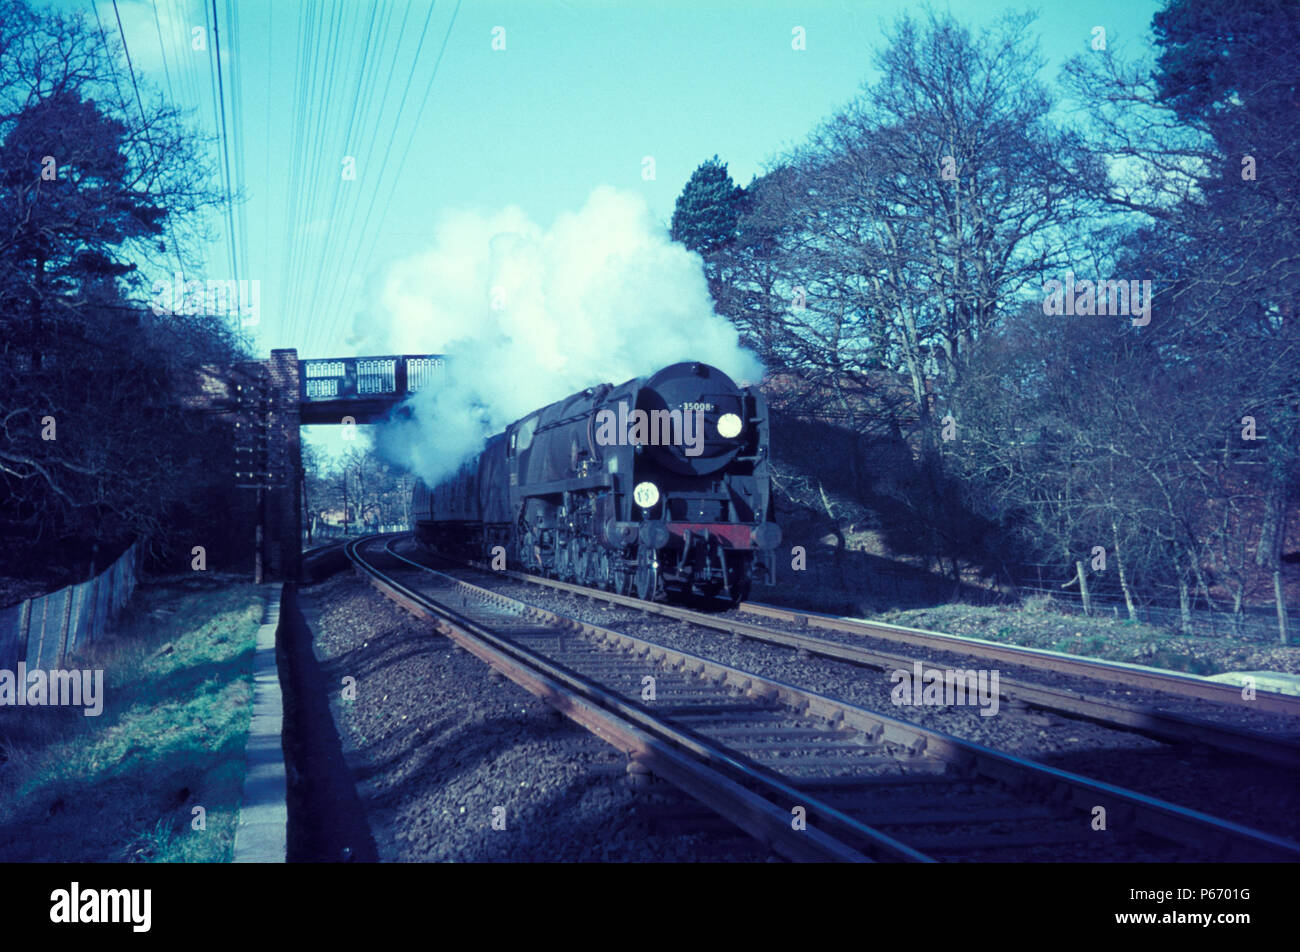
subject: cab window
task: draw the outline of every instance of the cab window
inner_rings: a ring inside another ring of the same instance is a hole
[[[538,423],[538,416],[533,416],[519,424],[513,436],[515,452],[521,452],[529,448]]]

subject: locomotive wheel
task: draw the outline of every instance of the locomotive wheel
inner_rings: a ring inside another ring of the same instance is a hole
[[[635,591],[637,596],[643,600],[654,601],[658,593],[659,585],[659,578],[657,568],[655,564],[657,554],[651,549],[641,549],[638,554],[638,562],[634,578]]]
[[[733,608],[748,599],[751,591],[751,581],[749,577],[745,577],[736,583],[731,590],[731,597],[730,602]]]
[[[635,568],[627,566],[625,562],[621,557],[615,556],[612,560],[613,592],[620,595],[627,595],[631,594],[635,572]]]
[[[565,542],[557,542],[555,560],[557,579],[566,582],[572,582],[576,580],[577,576],[579,552],[579,541],[575,537]]]
[[[568,563],[571,579],[574,583],[583,584],[583,579],[587,573],[587,552],[586,547],[582,539],[575,535],[568,544]]]
[[[591,569],[595,560],[591,554],[591,547],[585,542],[576,538],[572,544],[578,546],[577,556],[573,561],[576,567],[577,585],[591,585]]]
[[[592,577],[590,582],[591,586],[606,590],[612,590],[611,564],[609,554],[605,549],[601,548],[592,553]]]

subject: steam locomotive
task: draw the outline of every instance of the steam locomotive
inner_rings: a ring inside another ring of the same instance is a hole
[[[617,386],[603,383],[531,413],[488,440],[482,452],[433,489],[417,482],[411,512],[416,539],[428,549],[490,561],[504,554],[509,568],[652,600],[676,599],[690,593],[736,601],[746,598],[755,579],[775,580],[775,552],[782,535],[773,518],[767,404],[756,387],[739,388],[724,372],[702,362],[681,362]]]

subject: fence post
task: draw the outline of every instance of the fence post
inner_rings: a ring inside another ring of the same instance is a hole
[[[113,601],[113,612],[114,618],[119,613],[125,603],[124,590],[124,581],[126,564],[124,559],[119,559],[113,567],[112,579]]]
[[[69,653],[74,654],[79,651],[83,643],[85,609],[86,605],[86,595],[89,585],[83,582],[72,587],[77,597],[75,610],[72,619],[69,637]]]
[[[20,608],[18,654],[18,663],[24,663],[27,658],[27,650],[30,628],[32,601],[26,598],[22,603]]]
[[[98,629],[98,616],[100,575],[96,574],[91,578],[90,599],[90,614],[87,638],[88,643],[97,641],[100,633]]]
[[[74,591],[73,587],[67,587],[62,615],[61,631],[57,656],[55,662],[55,668],[61,668],[66,652],[69,627],[71,619],[71,610]]]
[[[42,662],[43,656],[43,645],[45,638],[47,623],[49,595],[41,597],[42,607],[41,629],[36,656],[36,664],[39,669]]]

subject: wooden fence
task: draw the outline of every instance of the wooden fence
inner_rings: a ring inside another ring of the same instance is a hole
[[[141,550],[133,544],[119,559],[94,578],[49,594],[0,609],[0,669],[15,670],[20,662],[25,662],[29,670],[38,668],[50,670],[62,667],[64,661],[80,649],[102,638],[111,622],[130,598],[137,583]]]

